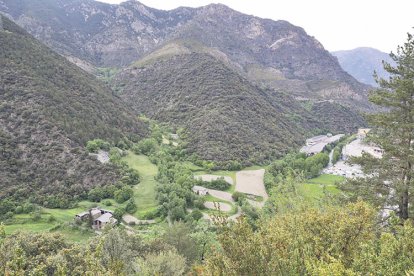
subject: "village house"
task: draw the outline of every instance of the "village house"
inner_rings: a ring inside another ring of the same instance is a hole
[[[76,215],[75,216],[75,220],[78,221],[91,221],[92,225],[91,224],[92,228],[97,229],[102,229],[105,225],[110,224],[114,225],[117,221],[113,216],[113,212],[108,210],[100,209],[102,208],[96,207],[98,208],[93,208],[88,211],[80,213]]]
[[[192,189],[193,192],[198,195],[203,196],[207,195],[208,194],[208,190],[205,188],[201,186],[194,186]]]
[[[111,224],[109,225],[114,225],[118,222],[117,221],[113,216],[111,212],[110,214],[109,212],[98,217],[97,219],[93,220],[93,222],[92,227],[95,229],[99,229],[97,230],[104,228],[106,225]]]

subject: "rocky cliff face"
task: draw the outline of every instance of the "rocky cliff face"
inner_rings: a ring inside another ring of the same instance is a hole
[[[89,0],[0,0],[0,10],[42,41],[77,64],[89,70],[94,67],[123,67],[143,57],[149,53],[176,39],[191,39],[216,50],[250,80],[270,88],[289,93],[301,100],[334,100],[350,106],[357,106],[363,109],[369,109],[366,99],[366,94],[369,87],[361,84],[343,70],[336,59],[314,38],[307,35],[304,30],[285,21],[275,21],[242,14],[220,4],[214,4],[195,9],[189,8],[180,8],[169,11],[156,10],[145,6],[137,1],[131,0],[118,5],[111,5]]]

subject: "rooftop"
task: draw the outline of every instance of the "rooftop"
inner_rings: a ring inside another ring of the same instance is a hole
[[[113,220],[113,217],[111,213],[106,213],[104,214],[95,220],[106,223],[110,221],[112,218]]]

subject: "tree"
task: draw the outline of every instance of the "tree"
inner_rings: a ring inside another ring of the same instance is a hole
[[[189,225],[181,222],[176,222],[167,230],[163,236],[164,242],[172,246],[176,249],[179,254],[185,257],[188,264],[194,263],[192,262],[197,259],[199,250],[198,245],[195,241],[191,236],[192,231]]]
[[[143,258],[138,260],[138,264],[140,268],[140,275],[166,275],[177,276],[184,275],[186,268],[186,263],[185,258],[180,255],[175,251],[171,250],[172,251],[163,252],[163,251],[157,254],[151,253],[147,255]]]
[[[137,206],[133,198],[131,198],[127,203],[125,207],[125,211],[130,214],[134,214],[137,210]]]
[[[108,269],[111,273],[111,275],[132,275],[137,272],[137,268],[133,260],[133,253],[131,249],[131,244],[128,240],[128,235],[123,231],[115,228],[110,230],[104,237],[101,241],[100,246],[102,246],[101,255],[101,261],[102,265]]]
[[[255,232],[245,218],[230,226],[226,224],[219,228],[218,242],[220,242],[221,248],[207,258],[205,267],[207,271],[206,275],[332,275],[332,273],[311,273],[319,271],[332,272],[335,266],[343,272],[347,271],[356,272],[361,270],[361,264],[364,258],[368,257],[372,260],[376,258],[378,245],[382,241],[375,235],[376,217],[375,210],[365,203],[360,202],[339,207],[328,207],[323,210],[310,208],[278,215],[273,218],[262,223]],[[375,265],[365,271],[364,275],[375,274]],[[413,267],[411,263],[411,266],[401,267],[396,271],[400,273]],[[397,264],[404,264],[409,262],[395,258]],[[358,273],[342,273],[333,275],[358,275]],[[413,255],[406,250],[406,258],[411,259]],[[383,274],[388,276],[391,271],[384,268],[388,273]]]
[[[114,193],[114,197],[117,203],[123,203],[131,198],[132,198],[133,194],[133,189],[127,186],[123,186],[122,188],[118,190]]]
[[[390,75],[389,80],[376,78],[380,88],[371,93],[369,98],[371,102],[382,108],[382,112],[374,114],[368,116],[368,120],[373,127],[369,136],[370,140],[384,150],[383,158],[377,159],[367,155],[354,161],[363,165],[365,174],[373,176],[365,179],[359,179],[355,181],[349,181],[343,188],[350,191],[356,197],[361,197],[380,207],[394,209],[401,219],[405,220],[413,216],[408,206],[414,202],[412,196],[414,185],[413,181],[414,145],[414,40],[412,35],[408,33],[408,38],[404,45],[398,47],[397,54],[389,54],[397,65],[393,66],[385,62],[383,64],[384,68]]]

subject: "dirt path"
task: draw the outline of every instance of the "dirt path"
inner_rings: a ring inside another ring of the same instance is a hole
[[[232,194],[231,194],[227,192],[216,190],[211,189],[207,189],[207,190],[210,195],[219,199],[231,202],[235,202],[234,201],[232,197]]]
[[[212,202],[208,201],[204,203],[204,206],[209,209],[218,210],[225,212],[230,212],[232,210],[232,206],[229,204],[221,202]]]
[[[152,224],[157,222],[154,220],[140,220],[133,216],[128,214],[126,214],[122,217],[123,221],[124,221],[128,224],[133,222],[134,223],[137,225],[142,224]]]
[[[261,168],[260,170],[256,170],[240,171],[236,173],[236,190],[243,193],[250,194],[263,197],[264,201],[268,200],[268,196],[264,184],[264,176],[265,170]]]

